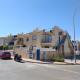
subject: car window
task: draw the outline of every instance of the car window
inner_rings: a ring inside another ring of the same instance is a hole
[[[10,52],[4,52],[4,54],[10,54]]]

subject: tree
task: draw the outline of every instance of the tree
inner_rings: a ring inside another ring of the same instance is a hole
[[[3,50],[8,50],[9,48],[9,46],[7,45],[3,45]]]
[[[0,46],[0,50],[3,50],[3,46]]]

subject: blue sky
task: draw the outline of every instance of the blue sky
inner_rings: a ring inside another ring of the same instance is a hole
[[[26,33],[30,32],[36,28],[37,27],[41,28],[50,29],[55,26],[55,25],[60,27],[61,28],[66,31],[68,31],[71,36],[72,40],[73,38],[73,14],[75,10],[75,8],[77,8],[75,18],[76,35],[76,40],[80,40],[80,0],[0,0],[0,36],[5,36],[11,33],[13,34],[22,33],[22,32]]]

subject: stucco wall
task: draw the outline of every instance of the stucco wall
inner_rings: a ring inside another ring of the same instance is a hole
[[[65,56],[71,56],[69,55],[73,54],[71,43],[67,40],[69,39],[66,39],[65,42],[64,46],[64,50]]]

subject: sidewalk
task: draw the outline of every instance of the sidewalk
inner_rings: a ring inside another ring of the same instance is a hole
[[[69,59],[65,59],[64,62],[45,62],[43,61],[30,59],[22,58],[24,62],[36,63],[41,64],[48,64],[61,65],[73,65],[74,64],[74,60]],[[80,65],[80,60],[76,60],[76,65]],[[12,57],[13,59],[13,56]]]
[[[74,64],[75,62],[75,60],[67,59],[64,60],[65,63]],[[76,60],[76,64],[80,64],[80,60]]]
[[[23,60],[27,62],[34,63],[45,64],[49,64],[62,65],[74,65],[74,60],[70,61],[72,60],[67,59],[66,61],[66,58],[64,62],[47,62],[36,60],[31,59],[27,59],[23,58]],[[76,65],[80,65],[80,60],[76,60]]]
[[[27,62],[34,63],[45,64],[52,64],[52,62],[46,62],[38,60],[30,59],[22,58],[23,62]],[[12,59],[15,59],[13,58],[15,57],[11,56]]]
[[[29,59],[27,59],[23,58],[23,60],[27,62],[34,63],[45,64],[52,64],[52,62],[45,62],[37,60]]]
[[[47,62],[36,60],[31,59],[27,59],[23,58],[23,60],[27,62],[34,63],[44,64],[48,64],[61,65],[67,65],[69,63],[63,62]]]

